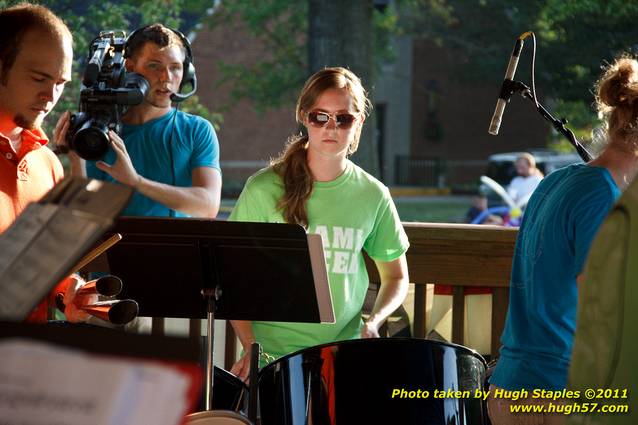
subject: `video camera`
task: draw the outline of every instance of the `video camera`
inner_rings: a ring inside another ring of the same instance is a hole
[[[121,127],[121,118],[129,106],[138,105],[143,101],[149,90],[149,84],[144,77],[136,73],[127,73],[124,66],[124,55],[126,36],[125,31],[103,31],[92,41],[87,58],[88,62],[84,71],[81,87],[79,106],[79,112],[71,116],[66,138],[69,149],[76,151],[79,156],[87,160],[97,160],[103,157],[109,149],[108,131],[113,130],[119,134]]]

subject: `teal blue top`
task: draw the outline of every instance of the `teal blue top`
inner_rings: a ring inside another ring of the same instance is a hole
[[[590,247],[597,230],[618,197],[620,192],[607,169],[579,164],[566,167],[551,174],[542,181],[530,199],[520,229],[516,244],[511,275],[509,308],[502,338],[500,357],[490,382],[498,387],[509,390],[524,389],[539,389],[556,390],[563,389],[566,385],[576,323],[578,296],[576,277],[581,273]]]
[[[208,121],[198,116],[173,109],[163,116],[139,125],[123,125],[121,136],[137,173],[150,180],[174,186],[185,187],[192,187],[192,170],[199,167],[210,167],[219,169],[219,149],[217,137],[213,127]],[[136,191],[122,215],[133,216],[168,216],[183,217],[187,215],[170,209]],[[116,182],[111,176],[97,168],[94,161],[87,161],[86,168],[88,177],[109,182]],[[115,161],[115,153],[110,149],[102,160],[111,166]]]

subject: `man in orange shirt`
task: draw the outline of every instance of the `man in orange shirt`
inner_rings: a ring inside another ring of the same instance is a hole
[[[41,128],[42,121],[55,105],[61,96],[65,83],[71,79],[71,68],[73,56],[71,33],[63,21],[46,8],[38,5],[21,4],[0,11],[0,233],[4,232],[29,203],[37,201],[53,187],[63,176],[63,169],[57,157],[46,146],[48,140]],[[69,321],[82,321],[88,317],[85,313],[76,309],[75,293],[84,283],[76,275],[62,281],[52,293],[52,298],[59,292],[64,293],[65,313]],[[47,317],[47,300],[36,308],[29,318],[30,321],[45,321]]]

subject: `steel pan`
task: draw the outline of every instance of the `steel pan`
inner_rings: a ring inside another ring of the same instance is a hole
[[[234,412],[222,410],[214,410],[210,411],[204,411],[187,415],[185,423],[187,425],[252,425],[252,423],[246,418]]]
[[[246,417],[241,414],[246,412],[248,397],[248,389],[245,383],[230,373],[225,370],[215,366],[213,380],[213,397],[212,406],[213,410],[208,411],[204,410],[204,399],[201,400],[198,412],[187,415],[185,425],[253,425]]]
[[[259,374],[258,384],[260,425],[334,425],[373,424],[482,425],[486,423],[487,412],[485,403],[474,396],[477,389],[482,390],[486,371],[486,362],[478,353],[463,346],[419,339],[401,338],[352,340],[313,347],[283,357],[263,368]],[[434,390],[469,391],[470,398],[434,398]],[[393,393],[398,390],[406,390],[405,398]]]

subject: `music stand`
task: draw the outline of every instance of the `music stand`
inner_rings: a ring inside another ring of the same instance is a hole
[[[210,410],[212,403],[214,319],[280,321],[284,322],[335,323],[320,235],[307,235],[302,226],[285,224],[231,222],[196,219],[175,219],[126,217],[118,220],[112,231],[123,235],[123,240],[107,252],[108,268],[126,283],[120,297],[134,299],[139,303],[141,316],[185,318],[208,318],[208,326],[206,382],[206,410]]]
[[[64,322],[56,322],[44,324],[21,323],[0,321],[0,340],[19,337],[37,340],[62,346],[66,346],[89,352],[135,359],[159,359],[170,362],[195,364],[198,360],[196,356],[197,348],[192,341],[185,338],[148,335],[138,335],[124,333],[118,330],[83,324],[71,324]]]

